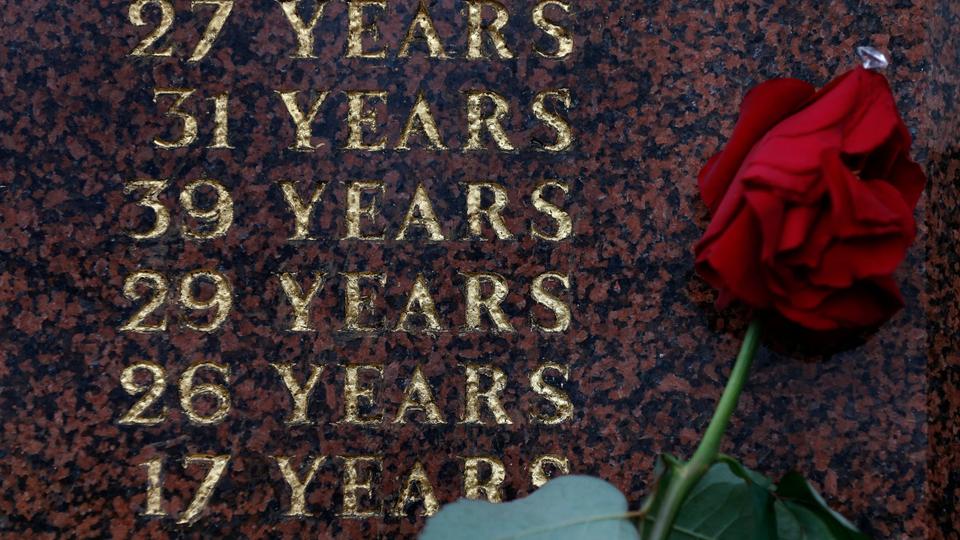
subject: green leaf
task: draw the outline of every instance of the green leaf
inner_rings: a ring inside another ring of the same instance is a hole
[[[768,478],[747,468],[729,456],[721,455],[689,493],[677,516],[669,540],[868,540],[866,536],[841,515],[830,509],[824,500],[800,474],[793,472],[786,475],[776,487]],[[659,476],[655,492],[650,496],[644,506],[647,513],[641,528],[641,537],[646,539],[660,504],[660,498],[676,475],[690,473],[684,469],[685,464],[665,455],[658,465]]]
[[[867,540],[867,536],[861,532],[851,523],[838,513],[831,509],[819,494],[799,473],[791,472],[784,476],[777,486],[775,493],[777,499],[775,505],[778,535],[781,540],[833,539],[850,540]]]
[[[770,482],[728,458],[714,464],[688,494],[674,524],[670,540],[742,540],[776,538],[772,512],[772,498],[769,489]],[[683,474],[682,464],[675,464],[666,468],[658,481],[656,493],[644,523],[644,533],[648,534],[659,507],[658,495],[665,493],[670,481],[678,474]]]
[[[513,539],[536,540],[582,540],[586,539],[639,540],[639,535],[627,509],[627,501],[617,488],[598,478],[574,475],[560,477],[549,482],[525,498],[510,502],[495,504],[484,501],[462,499],[445,507],[428,521],[419,540],[500,540]]]

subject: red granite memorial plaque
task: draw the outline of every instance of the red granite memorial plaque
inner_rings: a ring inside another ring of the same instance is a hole
[[[617,2],[446,0],[56,2],[37,0],[5,5],[0,51],[0,333],[0,533],[14,537],[238,537],[413,538],[438,506],[465,497],[512,500],[567,472],[600,475],[638,502],[651,486],[653,461],[660,452],[689,455],[717,400],[748,319],[744,308],[716,309],[716,293],[693,271],[693,246],[710,218],[697,193],[696,173],[731,133],[743,93],[761,80],[790,75],[821,85],[856,63],[853,46],[868,43],[889,52],[889,80],[930,183],[917,212],[919,238],[896,276],[907,306],[887,324],[856,342],[820,348],[768,333],[725,444],[750,466],[774,476],[795,468],[810,478],[830,503],[875,538],[953,538],[960,470],[956,447],[958,406],[958,150],[956,5],[949,3],[848,2],[819,6],[790,2]]]

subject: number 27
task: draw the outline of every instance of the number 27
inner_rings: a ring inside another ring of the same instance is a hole
[[[169,46],[162,50],[150,51],[151,47],[171,29],[174,21],[175,11],[171,0],[135,0],[130,6],[128,15],[131,23],[137,27],[148,24],[144,19],[144,11],[147,5],[154,5],[159,8],[161,17],[160,24],[143,39],[131,52],[131,56],[142,56],[169,57],[173,55],[173,45]],[[216,11],[207,26],[200,41],[187,61],[196,62],[202,60],[209,52],[213,43],[222,29],[233,8],[234,0],[192,0],[191,9],[195,10],[198,5],[211,5],[216,6]]]

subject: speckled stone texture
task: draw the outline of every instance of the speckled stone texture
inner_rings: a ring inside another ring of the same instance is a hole
[[[185,61],[209,12],[176,0],[177,22],[166,40],[179,48],[171,60],[126,56],[147,31],[127,22],[128,2],[56,2],[37,0],[5,4],[0,19],[0,412],[0,533],[13,537],[412,537],[423,524],[417,517],[341,520],[341,463],[331,457],[320,469],[306,500],[315,518],[286,519],[289,493],[270,455],[383,455],[377,498],[388,508],[395,502],[403,475],[420,459],[442,502],[462,495],[462,456],[495,455],[506,465],[506,498],[530,492],[529,463],[539,453],[568,456],[575,471],[599,475],[625,490],[635,505],[648,489],[657,453],[690,454],[721,390],[747,321],[743,311],[716,312],[713,292],[693,273],[692,246],[709,219],[696,191],[695,173],[731,132],[741,97],[754,83],[788,75],[821,84],[854,65],[853,48],[866,42],[891,53],[890,80],[931,182],[918,212],[920,237],[898,276],[908,307],[857,345],[811,351],[776,333],[767,337],[724,448],[772,477],[795,467],[810,477],[830,502],[876,538],[954,538],[960,492],[957,415],[960,408],[960,315],[958,87],[957,3],[880,1],[819,3],[701,1],[576,3],[575,16],[564,17],[576,37],[575,53],[561,62],[537,57],[529,2],[510,2],[511,22],[506,32],[515,60],[466,63],[463,3],[451,0],[428,3],[449,52],[461,59],[435,62],[416,51],[411,59],[345,60],[346,4],[331,1],[318,30],[317,60],[290,60],[296,43],[277,2],[240,0],[207,59],[195,65]],[[485,179],[505,184],[512,200],[507,221],[518,234],[537,216],[527,197],[538,181],[557,177],[572,186],[566,205],[575,217],[575,238],[554,246],[520,233],[513,241],[385,242],[340,241],[346,182],[370,178],[387,182],[383,220],[395,232],[416,186],[423,181],[449,238],[463,237],[464,180]],[[381,308],[395,316],[418,271],[429,278],[442,320],[463,325],[462,271],[497,271],[512,283],[505,309],[519,331],[508,336],[444,334],[438,337],[389,333],[360,337],[342,333],[342,270],[385,271],[389,277]],[[235,308],[222,330],[209,336],[183,328],[175,302],[165,304],[171,330],[153,336],[118,331],[135,306],[121,294],[124,278],[141,267],[176,277],[196,268],[219,268],[234,285]],[[172,181],[160,199],[172,209],[184,184],[201,176],[222,180],[238,204],[228,237],[204,243],[183,240],[176,210],[172,232],[157,240],[136,242],[124,232],[149,221],[123,192],[123,182],[146,176]],[[385,133],[395,139],[419,89],[426,93],[452,151],[344,152],[346,102],[338,92],[357,89],[389,91]],[[335,426],[342,414],[344,363],[384,364],[380,408],[395,412],[415,365],[429,378],[447,425]],[[181,459],[190,453],[229,453],[233,459],[200,520],[191,527],[139,515],[146,506],[144,460],[166,455],[164,509],[181,512],[201,479],[196,469],[184,474]],[[219,427],[192,427],[180,410],[175,377],[201,360],[230,365],[232,411]],[[514,153],[462,153],[465,123],[461,90],[493,89],[512,103],[507,129],[524,148]],[[120,387],[120,372],[136,360],[154,360],[168,371],[167,420],[156,427],[122,427],[116,422],[134,400]],[[494,364],[510,377],[504,400],[512,426],[459,426],[465,363]],[[572,275],[573,326],[561,336],[546,336],[529,328],[530,280],[547,269]],[[560,426],[534,425],[526,416],[537,400],[528,387],[529,371],[543,360],[569,363],[575,418]],[[557,156],[535,150],[532,142],[547,136],[528,109],[536,91],[569,86],[577,143]],[[201,119],[200,143],[188,149],[160,150],[149,141],[172,134],[152,99],[154,86],[197,88],[186,108]],[[290,311],[274,273],[318,270],[331,274],[315,307],[316,334],[286,333]],[[310,155],[289,151],[293,127],[274,90],[333,90],[313,129],[326,145]],[[289,243],[292,222],[276,181],[329,180],[312,243]],[[309,411],[317,426],[286,427],[290,400],[269,362],[294,362],[301,378],[311,361],[327,367]],[[232,150],[209,150],[211,97],[229,90]],[[380,27],[393,54],[417,3],[396,0]]]

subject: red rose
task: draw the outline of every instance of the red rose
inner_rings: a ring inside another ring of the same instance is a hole
[[[721,306],[736,298],[756,308],[772,308],[805,327],[824,330],[878,325],[904,305],[892,275],[915,237],[914,209],[926,182],[923,172],[909,156],[911,137],[900,116],[885,77],[860,67],[837,78],[819,91],[805,82],[793,79],[771,80],[752,89],[743,100],[738,122],[725,150],[711,158],[699,174],[699,188],[714,217],[695,250],[698,273],[720,291]]]

